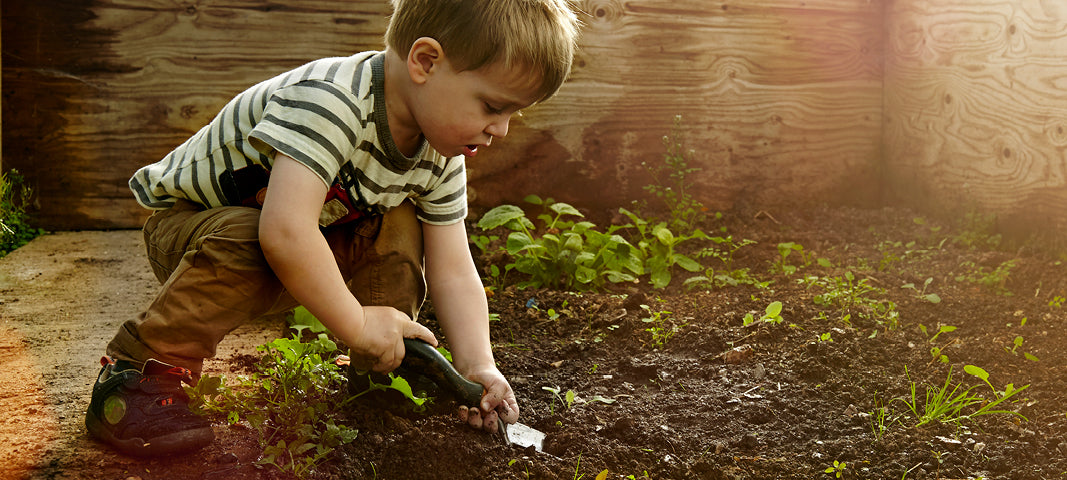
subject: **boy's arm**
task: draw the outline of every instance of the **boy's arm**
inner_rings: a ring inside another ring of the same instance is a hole
[[[279,152],[275,158],[260,219],[259,234],[260,244],[267,261],[290,294],[365,361],[376,371],[387,372],[397,367],[404,356],[403,338],[420,338],[436,346],[437,341],[429,330],[394,308],[381,306],[362,306],[347,288],[330,248],[319,229],[318,220],[327,191],[325,183],[306,166]]]
[[[458,222],[446,226],[423,224],[424,244],[428,289],[441,326],[452,347],[453,359],[458,370],[469,379],[482,384],[486,391],[482,399],[481,412],[473,412],[471,424],[477,428],[484,418],[486,430],[494,430],[498,414],[508,424],[518,420],[519,408],[511,387],[496,367],[491,348],[488,319],[488,307],[484,289],[470,253],[464,222]]]

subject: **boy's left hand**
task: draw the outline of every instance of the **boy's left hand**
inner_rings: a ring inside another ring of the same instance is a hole
[[[496,432],[498,428],[498,419],[509,424],[515,423],[519,416],[519,409],[516,398],[512,389],[508,382],[495,366],[490,366],[463,373],[465,377],[470,380],[481,384],[485,390],[481,401],[480,408],[463,406],[459,408],[457,414],[460,420],[474,428],[484,430],[488,432]]]

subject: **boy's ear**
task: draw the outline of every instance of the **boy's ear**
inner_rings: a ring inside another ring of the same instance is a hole
[[[419,84],[424,83],[430,76],[436,72],[440,65],[444,60],[444,54],[443,49],[438,41],[429,37],[421,37],[413,43],[408,55],[406,64],[411,78],[414,83]]]

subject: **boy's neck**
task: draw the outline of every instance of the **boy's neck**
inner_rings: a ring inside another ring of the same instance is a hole
[[[408,107],[408,74],[404,59],[400,58],[396,53],[387,49],[385,53],[384,65],[385,81],[384,79],[385,100],[389,131],[399,151],[406,156],[410,157],[416,153],[423,140],[421,132]]]

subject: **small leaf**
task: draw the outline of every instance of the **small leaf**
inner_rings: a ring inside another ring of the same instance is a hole
[[[492,209],[484,215],[478,222],[478,227],[484,230],[490,230],[507,224],[513,220],[526,217],[524,211],[515,205],[501,205]]]
[[[771,302],[766,308],[766,312],[767,316],[774,317],[779,316],[782,310],[783,306],[782,302],[778,301]]]
[[[988,372],[981,368],[974,365],[965,365],[964,370],[967,373],[977,377],[987,382],[989,376]]]
[[[580,217],[585,217],[576,208],[570,205],[565,203],[560,202],[552,205],[550,207],[551,210],[559,214],[566,215],[572,215]]]
[[[595,480],[606,480],[607,477],[609,473],[609,469],[605,469],[599,473],[595,478]]]

